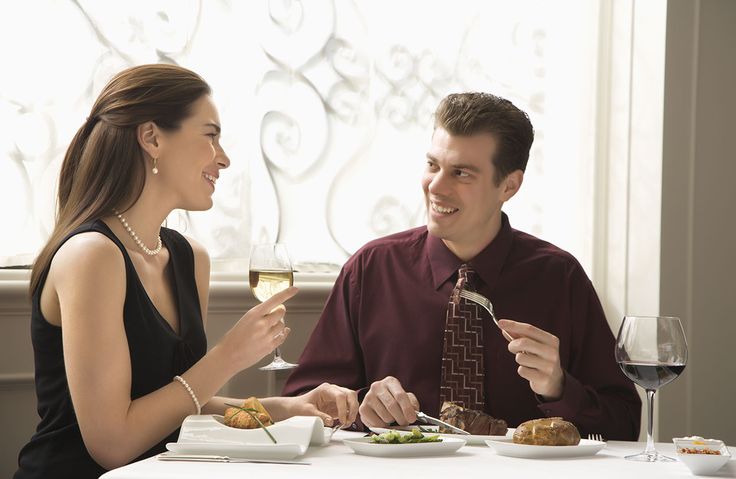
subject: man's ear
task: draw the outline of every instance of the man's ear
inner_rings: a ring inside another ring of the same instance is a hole
[[[142,149],[152,158],[160,158],[160,148],[161,132],[157,125],[152,121],[149,121],[142,124],[137,127],[137,140]]]
[[[523,182],[524,174],[523,170],[516,170],[507,175],[504,179],[501,186],[502,192],[502,198],[504,202],[512,198],[519,190]]]

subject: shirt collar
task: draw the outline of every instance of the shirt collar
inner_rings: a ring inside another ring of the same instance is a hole
[[[513,235],[507,215],[502,212],[502,222],[500,230],[494,239],[475,257],[467,262],[477,273],[488,288],[492,289],[495,285],[511,247]],[[459,267],[463,262],[449,250],[442,240],[428,233],[427,255],[432,271],[435,290],[437,290],[456,273]]]

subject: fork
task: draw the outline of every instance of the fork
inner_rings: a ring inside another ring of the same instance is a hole
[[[596,441],[603,442],[603,436],[600,434],[588,434],[588,439],[591,440]]]
[[[493,306],[489,299],[478,293],[464,289],[462,289],[459,294],[461,298],[462,297],[478,304],[485,308],[490,314],[492,319],[496,325],[500,328],[498,321],[495,315]]]
[[[488,311],[492,319],[496,325],[502,332],[503,336],[510,342],[513,338],[501,328],[497,319],[495,315],[493,305],[489,299],[482,295],[478,293],[464,289],[461,289],[459,295],[459,296],[475,303],[481,306]]]
[[[330,435],[329,433],[330,440],[334,434],[339,430],[347,426],[340,423],[339,421],[335,420],[335,422],[331,428]]]

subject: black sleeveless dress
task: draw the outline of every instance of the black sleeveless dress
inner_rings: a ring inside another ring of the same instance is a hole
[[[175,375],[181,374],[197,362],[206,352],[207,347],[194,273],[194,256],[189,242],[177,231],[161,228],[161,240],[170,252],[169,266],[180,319],[180,335],[176,333],[156,309],[146,292],[123,245],[103,221],[98,220],[80,226],[65,239],[83,232],[96,231],[110,238],[120,249],[124,257],[126,272],[126,292],[123,317],[130,355],[132,376],[131,399],[139,398],[170,383]],[[35,362],[35,382],[40,420],[35,434],[19,454],[19,467],[14,479],[45,478],[97,478],[106,471],[92,459],[87,451],[82,438],[71,400],[64,365],[61,328],[47,322],[40,311],[40,295],[49,270],[43,272],[39,286],[32,296],[31,332]],[[154,455],[165,450],[165,443],[177,441],[178,429],[141,456],[140,459]]]

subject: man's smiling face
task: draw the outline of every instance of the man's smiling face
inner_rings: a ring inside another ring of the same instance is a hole
[[[523,177],[521,171],[514,172],[502,180],[498,186],[494,183],[495,169],[492,159],[497,151],[497,140],[489,133],[480,133],[469,136],[453,136],[439,126],[433,133],[431,146],[427,154],[427,165],[422,181],[428,215],[427,226],[430,234],[443,240],[450,250],[463,260],[470,259],[492,241],[501,226],[501,206],[517,191]]]

